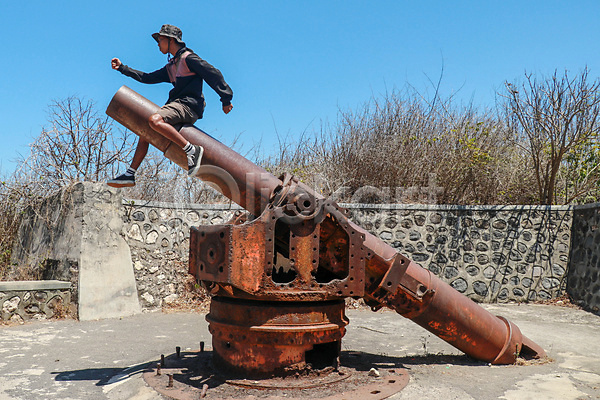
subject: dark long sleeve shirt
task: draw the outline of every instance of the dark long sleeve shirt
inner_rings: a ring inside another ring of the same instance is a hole
[[[147,73],[133,69],[123,64],[117,69],[123,74],[143,83],[151,84],[165,82],[170,82],[175,86],[170,90],[168,99],[166,103],[177,101],[188,106],[198,114],[199,118],[202,118],[205,104],[203,93],[203,82],[205,81],[219,96],[223,106],[231,104],[233,93],[231,89],[224,79],[220,71],[187,48],[184,47],[179,50],[171,61],[162,68],[151,73]],[[169,68],[173,69],[178,62],[185,62],[189,73],[184,76],[173,76],[174,82],[171,81],[169,74]],[[190,53],[181,60],[179,59],[186,51]]]

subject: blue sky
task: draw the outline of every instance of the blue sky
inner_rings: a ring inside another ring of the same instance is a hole
[[[161,106],[166,100],[169,84],[142,85],[110,69],[110,58],[117,57],[132,67],[149,72],[163,66],[166,60],[150,35],[166,22],[179,26],[189,47],[221,70],[234,92],[232,114],[223,115],[217,95],[206,85],[207,110],[197,126],[228,144],[238,135],[243,150],[261,142],[266,155],[276,149],[277,135],[295,137],[306,131],[318,130],[322,122],[334,125],[339,110],[355,109],[371,98],[410,84],[422,92],[431,91],[431,81],[437,81],[443,68],[442,94],[457,93],[458,99],[483,107],[493,105],[495,96],[505,81],[521,79],[525,71],[546,74],[567,69],[575,74],[587,65],[594,80],[600,75],[599,30],[600,1],[450,1],[354,0],[334,1],[314,0],[292,1],[153,1],[33,1],[24,2],[0,0],[0,18],[3,38],[0,89],[0,138],[0,175],[12,171],[17,154],[28,155],[29,145],[47,123],[47,110],[51,101],[75,95],[95,102],[98,110],[103,113],[111,98],[121,85],[127,85]]]

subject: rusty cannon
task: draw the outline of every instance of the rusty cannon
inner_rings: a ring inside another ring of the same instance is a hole
[[[473,358],[494,364],[512,364],[518,357],[537,358],[545,356],[544,350],[521,333],[517,326],[503,317],[493,315],[376,237],[352,222],[344,208],[317,193],[289,174],[278,178],[190,124],[181,128],[180,133],[192,143],[203,146],[205,150],[199,177],[217,186],[222,193],[249,212],[225,225],[191,227],[189,270],[207,289],[212,297],[208,320],[213,344],[213,361],[221,367],[251,376],[282,375],[307,367],[321,368],[339,363],[341,342],[348,320],[345,315],[345,298],[362,298],[374,310],[387,307],[408,318]],[[159,107],[123,85],[114,96],[107,110],[108,115],[150,143],[183,168],[187,167],[184,151],[152,130],[146,121]]]

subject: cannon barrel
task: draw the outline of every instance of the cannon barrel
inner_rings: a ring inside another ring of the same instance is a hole
[[[496,364],[514,363],[519,355],[535,358],[545,356],[544,350],[522,334],[517,326],[504,318],[493,315],[451,287],[429,271],[424,269],[401,254],[381,240],[350,221],[344,222],[364,236],[363,246],[366,250],[364,299],[374,310],[384,306],[395,310],[473,358]],[[205,150],[199,178],[216,185],[223,194],[257,217],[262,213],[282,189],[284,182],[194,126],[189,125],[181,128],[180,133],[191,143],[203,146]],[[148,118],[160,108],[124,85],[114,96],[106,111],[108,115],[163,152],[166,157],[185,169],[187,163],[183,150],[150,128]],[[301,184],[298,192],[307,193],[315,199],[323,200],[322,196]]]
[[[214,184],[226,196],[253,214],[258,216],[267,205],[276,187],[281,184],[280,180],[201,130],[191,125],[180,128],[180,133],[189,141],[194,144],[200,145],[209,150],[204,153],[198,177],[204,181]],[[126,86],[122,86],[113,97],[107,109],[106,113],[115,120],[164,153],[167,158],[187,170],[187,159],[183,149],[150,128],[148,118],[159,110],[158,106]]]

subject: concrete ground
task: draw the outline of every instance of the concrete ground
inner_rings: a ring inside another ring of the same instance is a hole
[[[347,310],[350,324],[343,342],[343,349],[382,355],[381,360],[394,364],[402,364],[410,373],[410,382],[403,390],[389,398],[394,399],[600,399],[600,317],[581,310],[547,305],[485,305],[486,309],[495,314],[504,316],[516,323],[524,334],[545,348],[552,361],[528,365],[492,366],[472,360],[413,323],[390,311]],[[21,326],[0,326],[0,400],[27,399],[120,399],[159,400],[161,396],[145,384],[141,373],[150,361],[156,362],[161,354],[170,355],[178,345],[183,349],[197,350],[202,340],[210,347],[210,337],[204,315],[184,313],[149,313],[126,318],[80,322],[71,320],[31,322]]]

